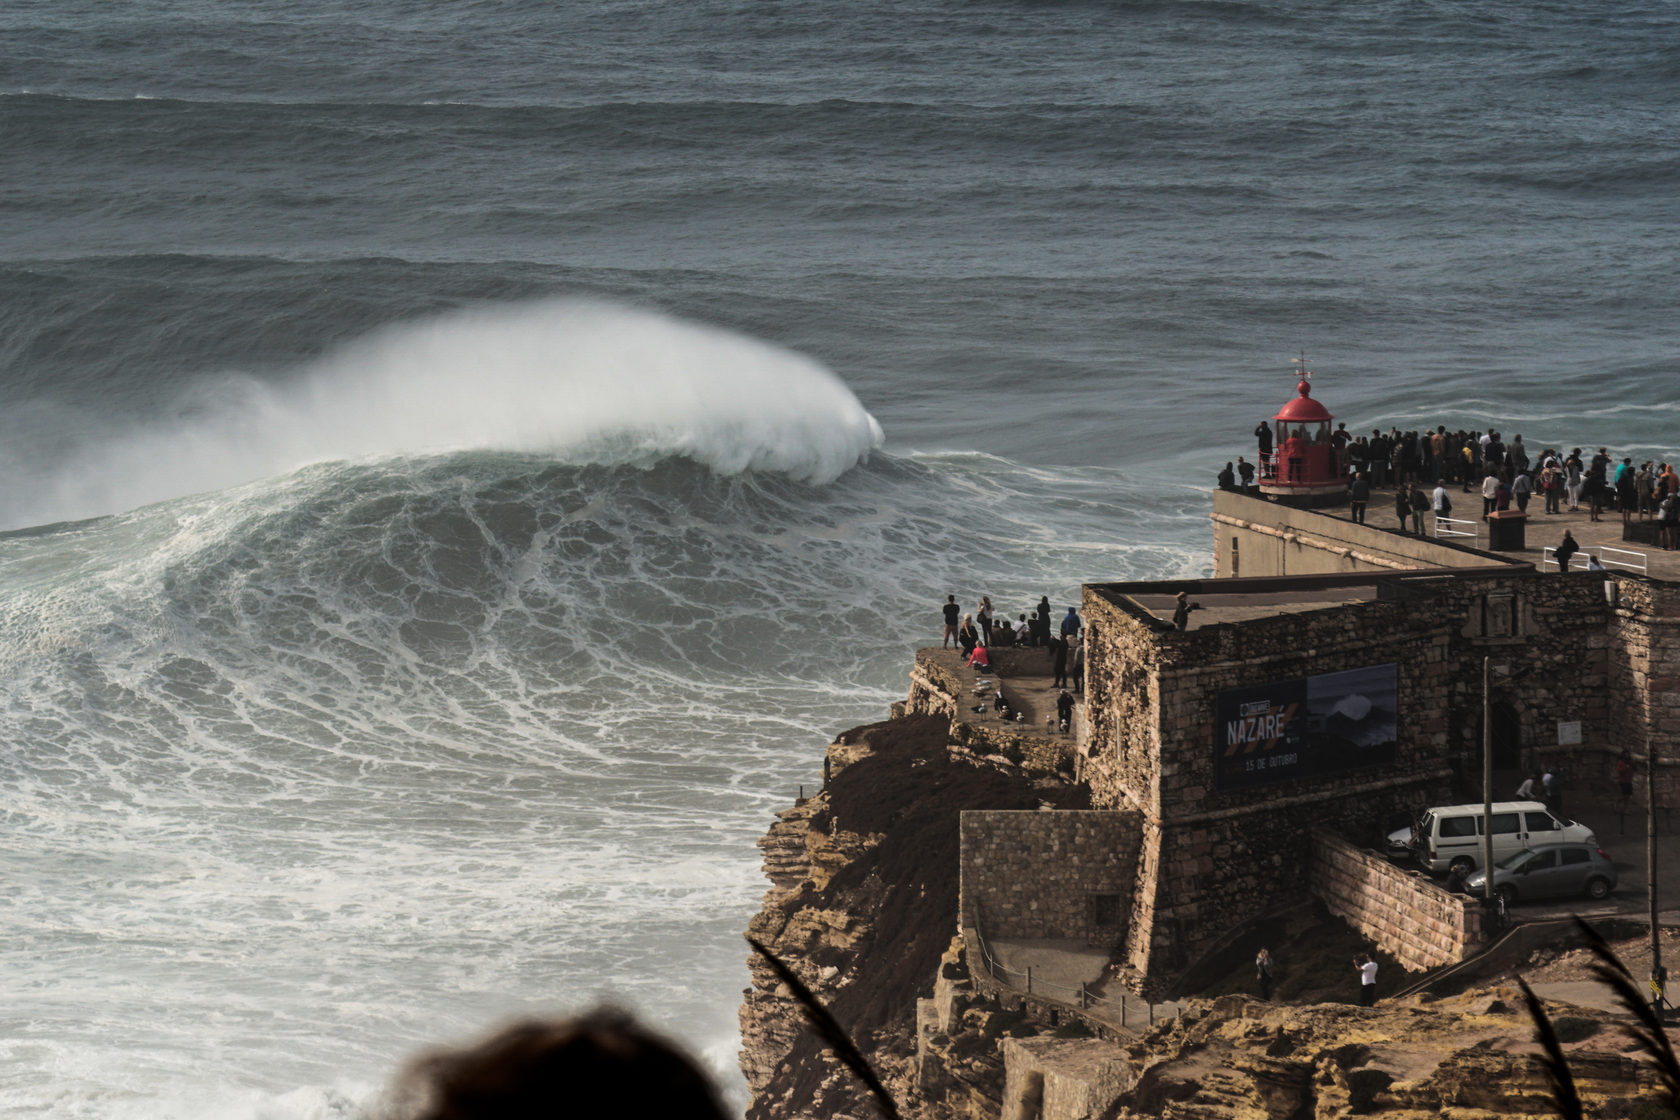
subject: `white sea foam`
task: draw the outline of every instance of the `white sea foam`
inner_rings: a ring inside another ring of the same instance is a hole
[[[674,456],[688,457],[724,475],[763,469],[817,485],[830,482],[882,444],[882,429],[842,380],[816,360],[761,340],[643,309],[592,301],[547,300],[508,306],[487,306],[388,327],[331,353],[291,380],[265,381],[233,375],[200,379],[180,403],[176,421],[84,436],[80,452],[0,496],[0,525],[17,526],[83,518],[283,474],[308,463],[483,449],[548,455],[567,463],[647,463]]]
[[[315,467],[280,478],[0,543],[0,741],[8,741],[0,842],[12,892],[0,902],[18,1014],[39,1020],[61,1050],[54,1076],[0,1100],[40,1111],[36,1090],[62,1094],[49,1114],[113,1116],[110,1093],[145,1098],[134,1117],[178,1116],[170,1086],[195,1084],[230,1117],[345,1117],[362,1095],[308,1087],[376,1082],[423,1045],[471,1038],[514,1015],[569,1012],[607,995],[690,1042],[740,1100],[730,1041],[746,955],[739,934],[764,888],[753,843],[774,810],[819,776],[819,745],[831,732],[875,717],[902,691],[908,650],[936,634],[937,605],[948,591],[1025,610],[1043,593],[1071,602],[1080,577],[1129,578],[1194,570],[1194,550],[1175,545],[1206,512],[1146,478],[1091,468],[1052,475],[989,455],[876,456],[839,486],[816,490],[767,473],[726,476],[671,460],[647,468],[555,467],[541,455],[470,454]]]

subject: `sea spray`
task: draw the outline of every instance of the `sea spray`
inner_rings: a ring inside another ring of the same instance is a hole
[[[817,485],[831,481],[882,444],[882,428],[836,375],[812,358],[757,339],[643,309],[594,301],[551,299],[511,305],[480,306],[425,320],[387,326],[326,356],[290,378],[266,381],[233,373],[199,379],[184,394],[171,421],[82,435],[65,460],[5,465],[31,483],[0,494],[0,526],[11,527],[88,517],[279,475],[311,462],[374,459],[478,449],[547,455],[569,464],[646,464],[681,455],[725,475],[763,469]]]

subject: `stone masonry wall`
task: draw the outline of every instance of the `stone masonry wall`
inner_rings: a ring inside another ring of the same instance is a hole
[[[1388,818],[1431,804],[1479,797],[1482,658],[1510,668],[1493,693],[1517,712],[1526,742],[1555,747],[1558,720],[1580,720],[1587,750],[1602,750],[1607,732],[1606,613],[1601,580],[1497,569],[1485,577],[1410,577],[1385,599],[1180,632],[1166,629],[1126,599],[1126,586],[1087,586],[1089,734],[1077,763],[1098,807],[1135,809],[1143,813],[1143,844],[1126,945],[1127,981],[1143,992],[1191,964],[1225,930],[1306,891],[1311,829],[1324,826],[1359,839],[1376,840]],[[1213,788],[1217,697],[1222,690],[1388,662],[1397,666],[1399,714],[1397,759],[1392,765],[1227,791]]]
[[[1330,911],[1344,919],[1410,971],[1419,972],[1462,960],[1485,940],[1484,913],[1477,899],[1447,892],[1425,876],[1399,868],[1380,855],[1360,849],[1322,829],[1313,832],[1310,880],[1313,893],[1324,900]]]
[[[1605,747],[1593,768],[1600,773],[1576,773],[1585,778],[1599,777],[1608,780],[1615,753],[1625,748],[1632,756],[1637,768],[1636,790],[1644,797],[1647,741],[1657,754],[1656,804],[1664,808],[1680,805],[1680,587],[1631,576],[1614,576],[1618,602],[1610,617],[1607,673],[1608,732]]]
[[[1132,888],[1140,839],[1138,814],[1094,811],[969,811],[960,813],[960,910],[962,926],[977,926],[988,939],[1082,938],[1092,946],[1113,947],[1123,935],[1125,910],[1121,903]]]

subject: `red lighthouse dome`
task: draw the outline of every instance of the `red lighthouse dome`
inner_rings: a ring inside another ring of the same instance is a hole
[[[1347,485],[1342,449],[1335,443],[1331,429],[1332,413],[1311,396],[1310,374],[1302,360],[1301,378],[1296,388],[1297,395],[1280,408],[1270,424],[1269,440],[1262,435],[1260,453],[1260,490],[1263,495],[1289,504],[1311,506],[1333,504],[1344,499]]]

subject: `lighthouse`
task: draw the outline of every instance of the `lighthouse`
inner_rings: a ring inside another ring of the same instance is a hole
[[[1347,480],[1346,450],[1332,440],[1332,413],[1311,396],[1311,374],[1302,358],[1296,396],[1281,407],[1271,422],[1272,446],[1269,456],[1263,449],[1260,456],[1260,493],[1269,499],[1296,506],[1320,506],[1338,504],[1346,500]]]

